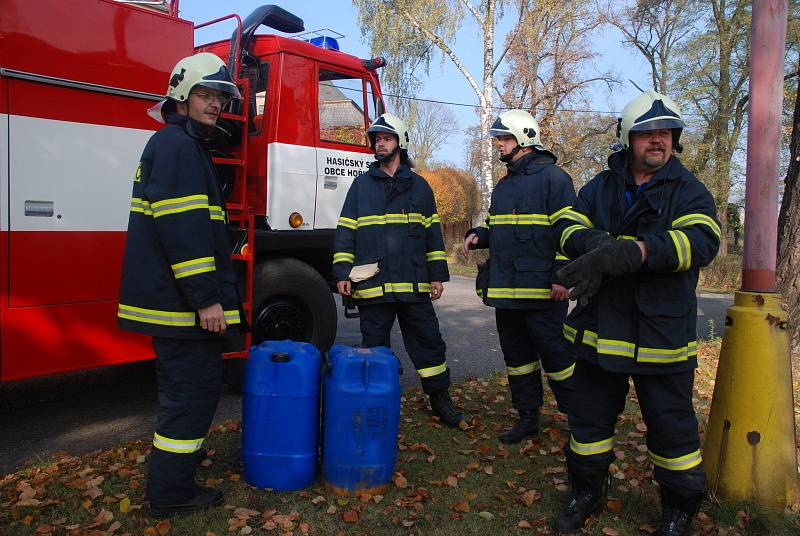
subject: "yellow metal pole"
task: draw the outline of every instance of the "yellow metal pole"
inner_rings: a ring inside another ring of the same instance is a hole
[[[780,294],[738,291],[733,305],[728,309],[713,398],[711,415],[705,437],[704,462],[710,491],[723,500],[748,501],[764,506],[781,509],[800,501],[795,444],[795,426],[793,410],[793,388],[787,336],[787,313],[781,309]]]
[[[742,289],[736,293],[734,305],[728,309],[704,449],[704,462],[711,492],[722,499],[750,501],[762,506],[780,508],[800,502],[800,487],[798,480],[791,368],[787,331],[787,315],[781,308],[781,295],[775,292],[775,276],[777,233],[778,168],[783,90],[783,60],[788,6],[786,0],[754,0],[752,6],[752,22],[748,116],[746,207]]]

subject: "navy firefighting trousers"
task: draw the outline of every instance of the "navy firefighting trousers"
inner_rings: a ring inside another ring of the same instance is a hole
[[[543,369],[562,413],[566,413],[571,404],[573,385],[572,377],[575,365],[575,358],[563,335],[562,325],[567,312],[567,301],[562,307],[530,310],[514,309],[495,309],[497,332],[507,369],[513,407],[524,417],[535,417],[539,408],[543,403],[543,389],[540,369]]]
[[[201,447],[215,413],[220,394],[222,379],[222,358],[223,340],[197,340],[154,337],[153,344],[157,358],[156,366],[159,400],[159,408],[153,445],[150,456],[147,489],[147,499],[159,505],[177,504],[196,496],[195,471],[203,456]]]
[[[419,375],[424,392],[429,394],[446,390],[450,387],[450,373],[445,360],[446,346],[441,336],[438,321],[432,303],[428,302],[395,302],[366,305],[359,305],[360,327],[362,335],[362,345],[367,348],[379,346],[390,346],[390,333],[396,317],[398,319],[406,351]]]
[[[647,428],[646,438],[649,457],[654,465],[654,477],[662,488],[679,496],[693,496],[705,490],[705,477],[702,466],[698,426],[692,402],[694,370],[667,374],[632,375],[642,415]],[[579,486],[594,488],[606,477],[609,465],[614,458],[614,438],[617,419],[624,408],[629,388],[629,375],[607,371],[582,359],[578,359],[573,377],[575,389],[574,402],[568,417],[571,434],[570,442],[565,448],[570,477]]]

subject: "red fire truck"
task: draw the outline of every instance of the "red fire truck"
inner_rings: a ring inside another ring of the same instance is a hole
[[[236,14],[198,25],[178,17],[178,2],[92,0],[5,0],[0,15],[0,380],[6,381],[153,358],[149,339],[117,330],[116,309],[133,174],[144,144],[159,124],[145,113],[164,92],[170,70],[179,59],[199,51],[213,52],[229,63],[245,99],[223,114],[219,124],[232,134],[214,159],[228,195],[228,212],[241,273],[242,296],[253,323],[252,339],[238,341],[238,351],[259,340],[292,338],[328,347],[336,335],[336,308],[330,280],[334,228],[348,187],[372,160],[365,134],[366,126],[383,108],[377,71],[382,59],[363,60],[337,50],[329,35],[303,39],[255,32],[264,25],[289,35],[304,32],[303,21],[277,6],[261,6],[242,21]],[[196,28],[223,21],[236,27],[231,39],[198,46],[193,41]]]

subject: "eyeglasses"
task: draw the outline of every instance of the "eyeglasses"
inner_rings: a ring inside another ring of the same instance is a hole
[[[195,96],[199,98],[207,104],[211,104],[214,100],[219,101],[220,107],[224,108],[230,101],[231,97],[224,94],[213,94],[205,92],[201,92],[191,92],[190,94]]]

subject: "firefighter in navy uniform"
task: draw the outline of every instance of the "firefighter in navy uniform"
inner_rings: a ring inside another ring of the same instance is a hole
[[[151,115],[166,123],[146,144],[134,180],[121,285],[118,319],[120,328],[153,336],[159,397],[159,409],[149,465],[147,488],[150,514],[159,518],[221,504],[221,491],[195,485],[195,470],[202,458],[201,446],[215,413],[221,387],[223,343],[226,337],[240,332],[242,320],[227,231],[224,198],[207,148],[219,131],[215,124],[222,108],[232,98],[241,98],[223,62],[214,54],[202,53],[182,59],[173,69],[165,99],[150,110]]]
[[[578,357],[574,374],[575,396],[569,415],[571,438],[565,449],[571,489],[566,506],[556,519],[555,528],[564,533],[578,532],[588,517],[604,506],[608,482],[608,466],[614,458],[614,434],[617,417],[623,410],[632,377],[647,432],[647,449],[660,490],[663,516],[657,534],[664,536],[688,535],[706,490],[697,423],[692,402],[694,371],[696,364],[696,290],[699,268],[710,263],[718,251],[720,232],[713,198],[702,183],[686,170],[673,152],[681,152],[680,137],[684,124],[677,105],[667,97],[650,90],[635,98],[624,108],[618,129],[621,150],[610,155],[607,168],[579,191],[577,203],[558,220],[561,250],[575,260],[559,272],[578,304],[564,323],[564,335],[573,345]]]
[[[438,321],[431,301],[442,297],[443,282],[450,280],[439,220],[432,190],[423,177],[410,170],[407,152],[409,140],[407,127],[402,120],[388,112],[377,118],[368,129],[367,133],[377,161],[371,164],[367,171],[355,179],[348,192],[336,229],[333,273],[340,295],[352,297],[358,305],[363,347],[390,346],[390,329],[398,318],[406,350],[421,379],[422,388],[429,397],[433,412],[445,425],[456,426],[466,417],[455,408],[449,394],[450,376],[445,357],[446,347],[440,333]]]
[[[561,411],[566,413],[569,406],[575,360],[571,349],[562,336],[562,325],[567,313],[567,290],[556,277],[556,271],[566,265],[567,258],[557,252],[558,243],[551,223],[574,204],[575,194],[571,177],[556,165],[556,157],[542,146],[539,126],[532,115],[522,110],[510,110],[501,114],[488,132],[494,137],[500,153],[500,160],[507,165],[508,172],[494,187],[486,225],[467,231],[463,250],[490,248],[490,259],[480,270],[476,282],[477,291],[486,305],[495,307],[496,326],[507,369],[512,402],[520,417],[515,426],[499,435],[503,443],[516,443],[539,432],[539,409],[544,402],[540,368],[544,370]]]

